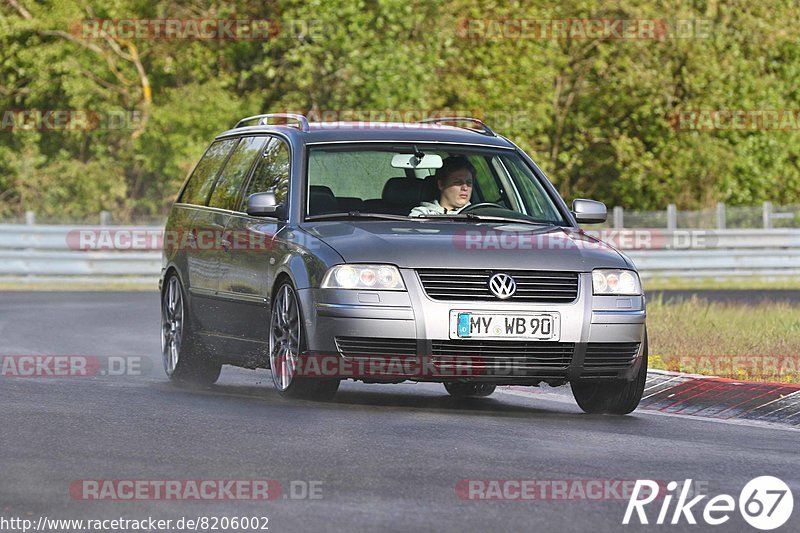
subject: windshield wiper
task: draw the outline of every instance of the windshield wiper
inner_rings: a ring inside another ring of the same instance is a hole
[[[546,220],[530,219],[524,219],[512,217],[492,216],[479,216],[482,220],[503,222],[516,223],[520,223],[532,225],[547,226],[553,226],[557,225],[554,222]]]
[[[555,226],[553,222],[544,220],[528,219],[509,217],[493,216],[477,215],[473,213],[462,213],[464,214],[440,215],[424,215],[410,218],[420,218],[430,220],[442,219],[453,220],[465,220],[481,222],[502,222],[517,223],[541,226]]]
[[[462,214],[442,214],[426,215],[410,216],[409,218],[413,219],[434,220],[459,220],[480,221],[484,219],[484,217],[481,217],[472,213],[464,213]]]
[[[359,211],[351,211],[349,212],[341,212],[307,216],[304,220],[309,221],[324,220],[341,219],[356,219],[367,218],[383,220],[408,220],[408,216],[376,213],[362,213]]]
[[[479,222],[498,222],[517,223],[540,226],[554,226],[555,224],[551,221],[494,216],[479,215],[472,213],[451,214],[411,216],[376,213],[363,213],[359,211],[350,211],[348,212],[341,212],[307,216],[304,220],[309,221],[344,219],[369,219],[402,221],[415,220],[445,220]]]

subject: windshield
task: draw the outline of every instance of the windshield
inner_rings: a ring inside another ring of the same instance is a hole
[[[432,145],[358,146],[315,148],[309,150],[306,218],[329,218],[333,215],[361,216],[378,214],[422,219],[464,217],[485,219],[504,218],[546,224],[563,225],[567,224],[540,181],[515,151]]]

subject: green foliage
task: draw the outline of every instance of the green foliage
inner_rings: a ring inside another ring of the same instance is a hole
[[[117,219],[163,214],[211,138],[243,116],[269,111],[334,112],[369,117],[370,113],[415,117],[447,110],[473,113],[531,153],[568,200],[582,196],[637,209],[660,209],[671,202],[683,209],[711,207],[717,200],[741,206],[767,200],[779,203],[800,203],[800,139],[798,131],[726,129],[688,131],[675,128],[675,113],[700,110],[796,110],[800,89],[800,42],[793,24],[800,10],[792,0],[757,3],[739,0],[677,2],[669,0],[487,2],[483,0],[275,0],[267,3],[242,0],[220,6],[195,0],[180,3],[113,0],[74,3],[18,1],[0,4],[0,110],[88,110],[102,117],[129,117],[126,123],[65,131],[0,130],[0,218],[30,209],[46,216],[94,217],[101,208],[115,211]],[[607,39],[465,39],[464,19],[517,19],[647,19],[708,21],[712,24],[706,38]],[[275,19],[283,30],[271,39],[229,41],[102,38],[86,39],[79,21],[90,18]]]

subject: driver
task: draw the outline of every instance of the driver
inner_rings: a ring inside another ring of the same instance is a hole
[[[473,187],[473,183],[476,172],[474,167],[465,156],[451,156],[444,160],[443,165],[436,171],[437,185],[440,192],[439,199],[431,202],[423,202],[412,210],[408,216],[417,216],[458,213],[470,203]]]

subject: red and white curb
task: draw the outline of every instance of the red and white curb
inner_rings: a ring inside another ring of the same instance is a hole
[[[642,400],[637,410],[649,411],[722,420],[751,420],[800,427],[800,384],[749,382],[710,376],[697,375],[658,370],[649,370]],[[519,396],[534,397],[548,396],[554,399],[572,400],[567,388],[506,386],[498,388],[500,392]]]
[[[716,377],[686,374],[656,370],[649,371],[644,394],[639,408],[670,413],[728,420],[733,419],[754,420],[800,426],[800,384],[751,382]]]

